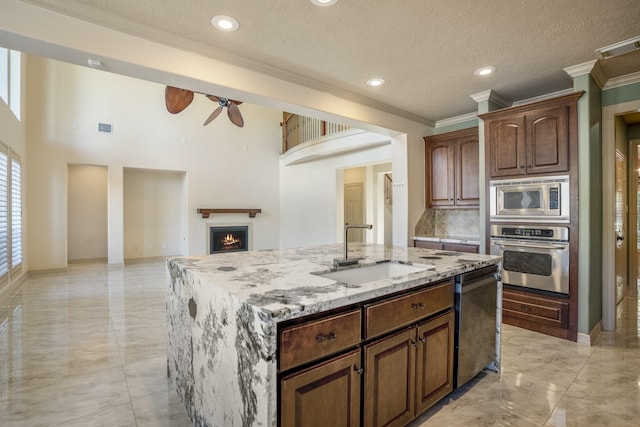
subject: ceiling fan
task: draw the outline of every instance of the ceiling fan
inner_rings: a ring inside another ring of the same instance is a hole
[[[243,127],[244,123],[242,116],[238,107],[243,102],[212,95],[205,95],[208,99],[218,103],[218,107],[213,111],[205,121],[203,126],[207,125],[212,121],[220,114],[224,107],[227,107],[228,116],[232,123],[239,127]],[[165,93],[165,102],[167,110],[172,114],[177,114],[186,108],[193,101],[194,93],[193,91],[170,86],[166,86]]]

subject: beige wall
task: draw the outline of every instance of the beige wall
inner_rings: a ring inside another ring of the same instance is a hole
[[[124,259],[130,259],[156,257],[187,254],[182,238],[185,234],[186,220],[186,173],[143,170],[126,168],[124,172],[123,184],[124,230]]]
[[[248,222],[245,215],[216,215],[206,220],[196,213],[197,208],[261,208],[263,213],[252,219],[255,249],[275,248],[279,246],[278,160],[281,137],[281,112],[245,103],[239,106],[246,122],[243,128],[235,127],[224,113],[205,128],[201,125],[216,105],[201,95],[196,95],[192,104],[178,115],[171,115],[165,110],[163,85],[38,57],[30,56],[28,60],[28,102],[27,197],[28,256],[31,270],[63,268],[67,265],[68,232],[67,185],[67,164],[95,164],[108,166],[108,258],[110,263],[122,263],[124,258],[124,172],[125,168],[186,172],[186,218],[179,238],[184,246],[179,252],[197,255],[206,253],[206,229],[208,222]],[[97,122],[107,122],[113,124],[113,134],[98,134]]]

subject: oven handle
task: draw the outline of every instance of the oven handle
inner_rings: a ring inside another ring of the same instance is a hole
[[[540,244],[533,244],[527,241],[517,241],[517,243],[508,242],[503,240],[492,239],[491,243],[498,246],[513,247],[522,247],[542,249],[557,249],[568,250],[568,243],[562,244],[546,244],[548,245]]]

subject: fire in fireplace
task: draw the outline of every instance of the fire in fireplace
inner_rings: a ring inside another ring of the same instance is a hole
[[[220,226],[218,227],[210,227],[210,254],[227,252],[246,251],[248,250],[248,226]]]

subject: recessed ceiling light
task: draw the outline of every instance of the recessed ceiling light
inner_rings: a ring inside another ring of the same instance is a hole
[[[381,78],[371,78],[373,79],[369,79],[366,83],[368,86],[375,87],[381,86],[385,84],[385,80]]]
[[[227,32],[230,32],[238,30],[239,24],[237,20],[231,17],[222,15],[219,15],[212,18],[211,21],[212,24],[216,29]]]
[[[333,5],[333,4],[337,3],[338,0],[311,0],[312,3],[318,6],[324,7]]]
[[[478,76],[485,76],[491,74],[496,70],[495,67],[491,66],[486,66],[488,67],[483,67],[478,69],[474,71],[474,74]]]

